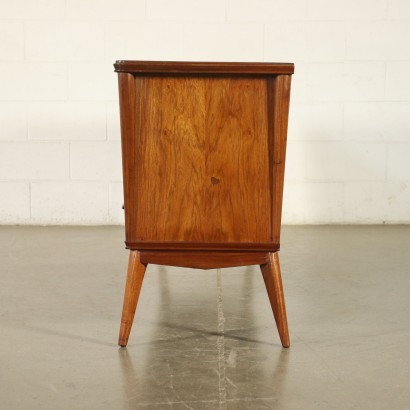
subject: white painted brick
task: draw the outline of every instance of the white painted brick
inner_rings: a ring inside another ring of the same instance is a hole
[[[0,102],[0,140],[10,141],[17,140],[23,140],[27,138],[27,112],[26,103],[16,102]]]
[[[116,60],[127,59],[141,60],[145,59],[160,60],[178,60],[183,58],[182,49],[182,25],[178,23],[156,22],[143,22],[139,23],[121,22],[106,22],[106,61],[112,63]]]
[[[410,2],[407,0],[389,0],[388,15],[389,18],[396,19],[405,19],[410,20]]]
[[[119,224],[124,224],[124,211],[122,207],[124,203],[123,188],[123,184],[119,182],[117,183],[110,183],[109,186],[110,190],[109,213],[109,217],[110,223]]]
[[[14,0],[0,5],[0,223],[124,224],[120,140],[120,126],[117,77],[111,64],[118,59],[262,61],[288,61],[296,63],[292,86],[285,179],[284,223],[410,223],[410,2],[406,0],[237,0],[192,2],[188,0],[38,0]],[[33,216],[30,212],[30,180],[31,184]]]
[[[389,181],[410,181],[410,144],[390,144],[388,148],[387,173],[387,177]]]
[[[382,19],[386,17],[387,9],[387,0],[318,0],[308,0],[308,17],[317,20],[365,20]]]
[[[305,61],[307,53],[307,39],[301,35],[303,23],[285,23],[277,22],[268,24],[265,26],[264,41],[264,57],[265,61],[280,62],[292,62]]]
[[[71,179],[78,180],[115,181],[122,181],[121,149],[119,142],[102,142],[100,143],[71,143],[70,163]]]
[[[103,224],[107,222],[108,214],[108,185],[104,183],[64,182],[44,182],[32,183],[31,190],[31,209],[33,221],[37,223],[60,224]]]
[[[119,141],[121,137],[120,117],[119,104],[118,100],[116,101],[107,103],[107,136],[109,140]]]
[[[248,21],[260,21],[279,20],[283,21],[287,20],[302,19],[306,17],[306,0],[294,0],[290,1],[276,0],[227,0],[227,16],[228,20]]]
[[[69,65],[68,70],[69,86],[68,90],[69,94],[69,99],[74,100],[112,100],[118,98],[118,81],[117,74],[114,72],[113,63],[106,62],[104,63],[74,63]]]
[[[308,146],[307,151],[307,174],[308,178],[316,180],[352,181],[357,180],[379,181],[384,180],[385,176],[386,162],[386,148],[384,144],[368,143],[329,142],[325,143],[313,143]]]
[[[98,22],[62,21],[45,21],[37,22],[33,21],[26,24],[26,55],[29,60],[36,61],[102,61],[104,57],[104,29],[103,24]]]
[[[259,24],[208,24],[201,23],[197,24],[186,24],[184,28],[184,59],[206,61],[214,60],[231,61],[263,61],[263,27]]]
[[[1,194],[0,207],[0,221],[3,223],[12,223],[12,224],[24,221],[30,219],[30,192],[28,183],[16,182],[0,182],[0,190]]]
[[[366,182],[348,182],[345,187],[345,222],[350,223],[408,223],[409,219],[410,199],[410,182],[388,182],[384,183]]]
[[[375,100],[381,100],[384,96],[385,67],[383,63],[357,63],[335,64],[309,64],[305,66],[306,71],[305,76],[306,83],[305,88],[306,97],[308,101],[352,101]]]
[[[385,182],[369,182],[358,181],[354,182],[345,182],[345,199],[344,206],[345,216],[344,221],[347,223],[381,223],[386,220],[387,204]]]
[[[387,63],[386,84],[386,95],[387,99],[396,100],[405,100],[410,101],[410,62],[393,62]]]
[[[23,23],[19,21],[6,21],[2,20],[4,21],[0,21],[0,61],[5,61],[22,60],[24,57],[24,36]]]
[[[386,218],[387,222],[392,223],[409,223],[410,196],[410,182],[389,182],[386,186],[387,210],[386,214]]]
[[[307,78],[306,74],[308,70],[308,65],[301,63],[295,63],[295,75],[292,76],[291,85],[291,104],[297,103],[304,102],[308,101],[307,94]]]
[[[346,50],[346,56],[348,60],[353,60],[357,61],[364,60],[374,60],[378,61],[389,60],[410,60],[410,24],[407,22],[396,22],[368,22],[352,23],[347,25]]]
[[[310,23],[298,22],[290,23],[271,23],[266,26],[265,35],[265,61],[284,61],[297,62],[301,61],[316,62],[322,61],[329,62],[343,61],[345,57],[345,27],[344,23],[334,22],[314,22]]]
[[[339,223],[343,221],[343,183],[299,182],[287,182],[284,187],[283,212],[283,223],[288,224],[323,223]]]
[[[104,102],[56,102],[52,103],[48,102],[42,103],[29,103],[28,128],[28,133],[29,139],[38,140],[106,140],[106,111]]]
[[[67,16],[69,19],[86,20],[140,20],[144,18],[145,14],[145,0],[67,0]]]
[[[370,103],[350,103],[346,104],[344,109],[345,123],[345,137],[349,139],[360,140],[367,140],[391,142],[398,141],[410,141],[410,103],[406,102],[374,102]]]
[[[65,64],[43,63],[6,63],[0,65],[0,100],[50,100],[65,99],[67,96],[67,70]]]
[[[288,140],[304,140],[308,141],[327,140],[336,140],[342,138],[343,128],[343,106],[339,103],[297,103],[293,104],[291,103],[289,119]]]
[[[286,180],[301,180],[305,179],[306,175],[306,144],[298,142],[288,142],[287,146],[286,161],[286,165],[285,174]]]
[[[26,0],[15,0],[11,1],[0,1],[0,15],[2,19],[34,19],[63,18],[65,11],[65,0],[38,0],[34,1]]]
[[[171,21],[175,20],[192,21],[225,21],[225,2],[218,0],[195,1],[189,0],[147,0],[147,18],[154,20],[166,20]]]
[[[45,143],[0,143],[0,180],[59,180],[68,178],[69,170],[69,152],[67,144]]]

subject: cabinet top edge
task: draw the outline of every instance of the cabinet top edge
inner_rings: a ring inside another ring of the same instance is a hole
[[[254,62],[193,62],[171,61],[145,61],[117,60],[114,64],[115,72],[150,74],[166,73],[209,74],[228,74],[285,75],[290,75],[294,73],[294,63],[288,63]]]

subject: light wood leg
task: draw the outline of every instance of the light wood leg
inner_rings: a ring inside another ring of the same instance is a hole
[[[282,345],[282,346],[286,348],[290,346],[290,342],[288,328],[286,311],[283,288],[282,283],[278,252],[273,253],[269,253],[269,262],[260,266],[274,316],[278,330]]]
[[[146,266],[140,262],[140,253],[137,251],[130,251],[127,275],[124,298],[121,322],[118,344],[123,347],[127,345],[136,309],[144,276],[146,270]]]

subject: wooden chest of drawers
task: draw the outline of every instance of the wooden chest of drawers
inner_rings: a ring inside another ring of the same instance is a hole
[[[131,251],[127,279],[119,344],[125,347],[128,339],[146,267],[149,263],[206,269],[257,264],[261,267],[283,346],[289,346],[289,340],[278,256],[279,249],[288,115],[291,78],[294,64],[260,63],[221,63],[118,61],[114,65],[119,78],[126,235],[126,246]]]

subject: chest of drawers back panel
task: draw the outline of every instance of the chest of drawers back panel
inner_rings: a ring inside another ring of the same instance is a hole
[[[120,346],[126,346],[146,268],[149,263],[207,269],[260,264],[263,276],[283,347],[290,346],[278,255],[279,250],[290,87],[294,64],[258,63],[215,63],[118,61],[115,65],[119,81],[126,237],[126,244],[130,254],[119,341]]]

